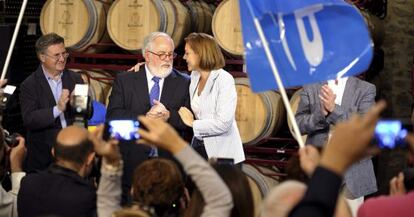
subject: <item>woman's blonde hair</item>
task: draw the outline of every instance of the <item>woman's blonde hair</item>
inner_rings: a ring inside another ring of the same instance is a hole
[[[207,71],[216,70],[225,67],[225,62],[224,57],[219,46],[216,41],[212,36],[205,33],[191,33],[185,38],[185,42],[191,47],[195,54],[199,56],[199,68],[202,70],[209,70]]]

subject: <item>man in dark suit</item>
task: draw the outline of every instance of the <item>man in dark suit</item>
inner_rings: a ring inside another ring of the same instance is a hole
[[[22,179],[17,201],[18,212],[20,217],[31,216],[60,216],[64,217],[81,216],[96,216],[96,189],[92,183],[84,178],[90,173],[94,159],[93,145],[86,129],[75,126],[69,126],[59,132],[53,147],[53,155],[55,156],[56,162],[47,169],[38,173],[33,173],[28,175]]]
[[[55,33],[42,35],[36,42],[36,53],[41,63],[37,70],[28,77],[20,86],[20,101],[23,120],[24,125],[27,129],[27,147],[26,172],[32,172],[45,169],[52,163],[51,148],[60,129],[64,128],[72,124],[74,116],[70,111],[70,105],[68,105],[69,97],[76,84],[84,84],[80,75],[74,72],[65,69],[66,62],[68,55],[64,43],[64,39]]]
[[[187,126],[182,121],[177,111],[183,106],[190,108],[189,89],[190,80],[189,76],[181,73],[173,69],[174,47],[174,42],[168,34],[160,32],[154,32],[145,38],[142,53],[145,59],[145,65],[137,72],[130,72],[119,74],[115,79],[109,101],[106,120],[123,119],[136,119],[138,115],[145,115],[152,118],[162,119],[170,124],[178,131],[182,133],[191,132]],[[120,146],[124,164],[123,189],[123,202],[125,204],[131,184],[132,175],[135,168],[146,159],[157,156],[172,158],[170,154],[161,150],[154,149],[147,146],[135,144],[135,142],[121,142]]]
[[[354,77],[350,77],[329,81],[325,84],[315,84],[304,86],[300,94],[301,98],[296,115],[296,119],[300,130],[302,134],[308,134],[306,144],[310,144],[321,147],[326,143],[330,135],[331,127],[341,121],[349,119],[352,113],[365,114],[370,107],[374,105],[375,101],[376,90],[374,85]],[[352,166],[345,175],[345,196],[349,199],[358,199],[358,203],[362,203],[364,196],[376,192],[377,190],[376,180],[371,159],[365,158]]]

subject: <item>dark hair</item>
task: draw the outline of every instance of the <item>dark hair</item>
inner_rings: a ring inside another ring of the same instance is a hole
[[[133,180],[132,184],[133,190],[132,199],[142,206],[150,206],[154,208],[157,215],[158,216],[178,215],[181,211],[179,202],[184,192],[184,182],[180,171],[177,166],[173,161],[165,159],[151,159],[144,162],[135,169],[133,176]]]
[[[36,53],[37,55],[42,54],[46,51],[48,47],[52,45],[64,43],[64,38],[55,33],[50,33],[42,36],[36,41],[35,45]]]
[[[254,208],[253,197],[248,180],[246,176],[241,170],[234,166],[225,164],[212,164],[213,167],[226,184],[230,191],[232,195],[234,205],[231,213],[230,217],[254,217]],[[200,216],[204,208],[205,202],[201,194],[198,189],[195,189],[192,195],[190,204],[185,216],[189,217]]]
[[[93,146],[92,142],[88,139],[86,138],[78,144],[63,144],[57,141],[55,142],[54,146],[54,150],[55,158],[65,160],[74,163],[78,165],[81,165],[85,163],[89,154],[93,152]]]
[[[195,54],[199,56],[199,68],[203,70],[215,70],[225,67],[225,62],[224,57],[219,46],[216,41],[212,36],[205,33],[191,33],[185,38],[185,42],[191,47]]]

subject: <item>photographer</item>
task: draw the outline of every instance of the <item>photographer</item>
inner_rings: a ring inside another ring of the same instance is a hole
[[[407,217],[412,216],[414,210],[412,206],[414,202],[414,191],[408,191],[404,183],[404,176],[402,172],[395,177],[390,181],[390,196],[383,196],[372,198],[368,200],[362,205],[358,211],[358,217],[368,217],[372,216],[379,217],[392,216]],[[410,151],[411,156],[414,151],[414,134],[408,134],[406,138],[409,145]]]
[[[7,153],[10,153],[9,160],[10,158],[10,168],[11,174],[12,188],[10,192],[6,192],[2,186],[0,189],[0,216],[5,217],[17,217],[17,194],[19,190],[20,186],[20,182],[22,178],[26,175],[22,168],[22,163],[24,159],[26,151],[25,144],[25,139],[22,137],[17,137],[18,145],[12,148],[8,147],[5,142],[4,133],[3,129],[0,126],[0,158],[1,166],[0,177],[4,177],[5,173],[6,173],[8,161],[7,160]]]

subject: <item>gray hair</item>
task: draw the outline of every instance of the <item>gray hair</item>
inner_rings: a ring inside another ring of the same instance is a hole
[[[36,53],[37,55],[42,54],[46,51],[48,47],[52,45],[64,43],[64,38],[55,33],[50,33],[42,36],[36,41],[35,45]]]
[[[173,45],[173,47],[175,47],[173,39],[167,33],[163,32],[153,32],[144,38],[142,50],[142,55],[144,56],[146,51],[149,50],[153,49],[152,48],[153,43],[152,43],[156,38],[161,37],[165,37],[169,39]]]

